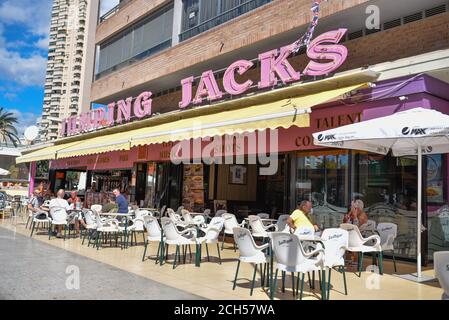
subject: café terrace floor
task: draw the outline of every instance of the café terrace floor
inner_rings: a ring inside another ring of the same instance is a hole
[[[216,247],[210,244],[209,249],[211,257],[211,262],[207,262],[205,248],[203,248],[201,266],[197,267],[187,259],[187,263],[179,265],[173,270],[171,260],[162,266],[155,264],[154,258],[157,248],[157,244],[150,245],[146,255],[152,255],[142,263],[143,245],[142,235],[138,234],[138,245],[122,250],[118,247],[109,247],[108,243],[103,249],[97,250],[85,244],[81,246],[81,238],[72,238],[64,240],[53,237],[49,241],[46,231],[33,235],[34,241],[41,241],[51,245],[118,268],[169,286],[181,289],[185,291],[205,298],[214,300],[249,299],[265,300],[269,299],[267,292],[260,287],[260,273],[256,277],[256,285],[252,298],[249,294],[253,268],[248,264],[242,262],[238,282],[235,291],[231,289],[237,263],[238,251],[234,252],[232,243],[225,243],[225,249],[221,251],[222,265],[218,264],[216,257]],[[384,275],[379,277],[379,289],[376,289],[375,280],[370,272],[362,272],[361,279],[353,272],[347,271],[348,295],[344,295],[344,288],[342,275],[333,271],[331,285],[330,300],[404,300],[441,299],[442,290],[436,281],[419,284],[393,276],[393,263],[388,259],[384,260]],[[8,219],[1,219],[0,226],[20,234],[29,236],[30,230],[25,228],[25,223],[20,220],[14,223]],[[292,299],[291,280],[287,275],[285,293],[280,292],[281,278],[279,272],[278,289],[275,299]],[[315,293],[308,288],[306,276],[304,299],[319,300],[320,292],[317,278]],[[398,273],[404,273],[415,272],[415,264],[400,262],[398,266]],[[424,275],[434,276],[434,271],[430,268],[425,268]],[[364,262],[365,269],[371,261],[371,257],[367,257]],[[175,252],[172,247],[169,254]]]

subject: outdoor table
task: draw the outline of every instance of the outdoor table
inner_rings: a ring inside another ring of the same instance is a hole
[[[125,222],[124,220],[125,227],[124,232],[125,239],[127,239],[128,233],[127,235],[128,219],[133,216],[134,216],[134,213],[119,213],[110,212],[106,213],[99,213],[100,216],[108,216],[116,218],[117,217],[124,217]],[[127,241],[125,241],[125,245],[124,247],[126,250],[127,246]]]
[[[274,224],[278,221],[275,219],[260,219],[262,223],[264,226],[272,224]],[[249,218],[244,218],[245,224],[245,226],[249,226]]]
[[[208,214],[196,212],[190,212],[190,215],[193,216],[199,216],[200,215],[205,216]]]

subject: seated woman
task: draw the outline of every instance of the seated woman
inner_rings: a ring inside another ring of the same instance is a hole
[[[359,199],[355,199],[357,200],[352,201],[351,208],[349,212],[345,215],[343,219],[343,223],[348,223],[353,224],[359,226],[360,224],[359,218],[364,212],[363,210],[364,206],[363,201]]]
[[[343,219],[343,223],[347,223],[357,225],[355,226],[359,227],[368,221],[368,217],[364,210],[364,204],[362,200],[358,199],[352,201],[350,211],[345,215]],[[358,260],[358,256],[356,253],[348,252],[347,255],[347,259],[349,260],[353,268],[358,265],[357,258]]]

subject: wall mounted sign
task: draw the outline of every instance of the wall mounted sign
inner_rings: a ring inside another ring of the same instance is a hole
[[[264,89],[276,86],[280,81],[283,85],[299,81],[305,76],[322,76],[329,75],[340,67],[347,60],[348,50],[344,45],[338,44],[346,33],[347,29],[342,28],[337,30],[327,32],[317,37],[308,45],[306,53],[310,60],[303,72],[295,70],[288,60],[298,49],[298,44],[294,43],[281,48],[259,54],[260,70],[260,76],[257,85],[257,89]],[[62,121],[59,134],[63,136],[70,136],[131,121],[131,119],[141,119],[152,114],[152,92],[144,91],[133,101],[133,96],[108,104],[107,108],[101,107],[79,115],[70,117]],[[206,101],[210,102],[222,99],[224,94],[235,96],[242,95],[255,85],[250,79],[240,83],[236,79],[236,75],[244,76],[246,72],[254,66],[254,62],[247,60],[238,60],[230,65],[225,71],[222,83],[223,91],[219,87],[215,74],[212,70],[203,72],[195,92],[193,92],[194,80],[193,76],[181,80],[182,92],[182,99],[179,103],[179,108],[183,109],[193,105],[199,105]]]

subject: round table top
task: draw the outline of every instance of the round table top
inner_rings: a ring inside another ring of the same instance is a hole
[[[261,218],[260,220],[263,222],[277,222],[277,220],[275,219],[271,219]],[[243,219],[249,221],[249,218],[247,217]]]
[[[110,213],[99,213],[100,216],[122,216],[127,217],[132,216],[135,214],[133,213],[114,213],[108,212]]]

